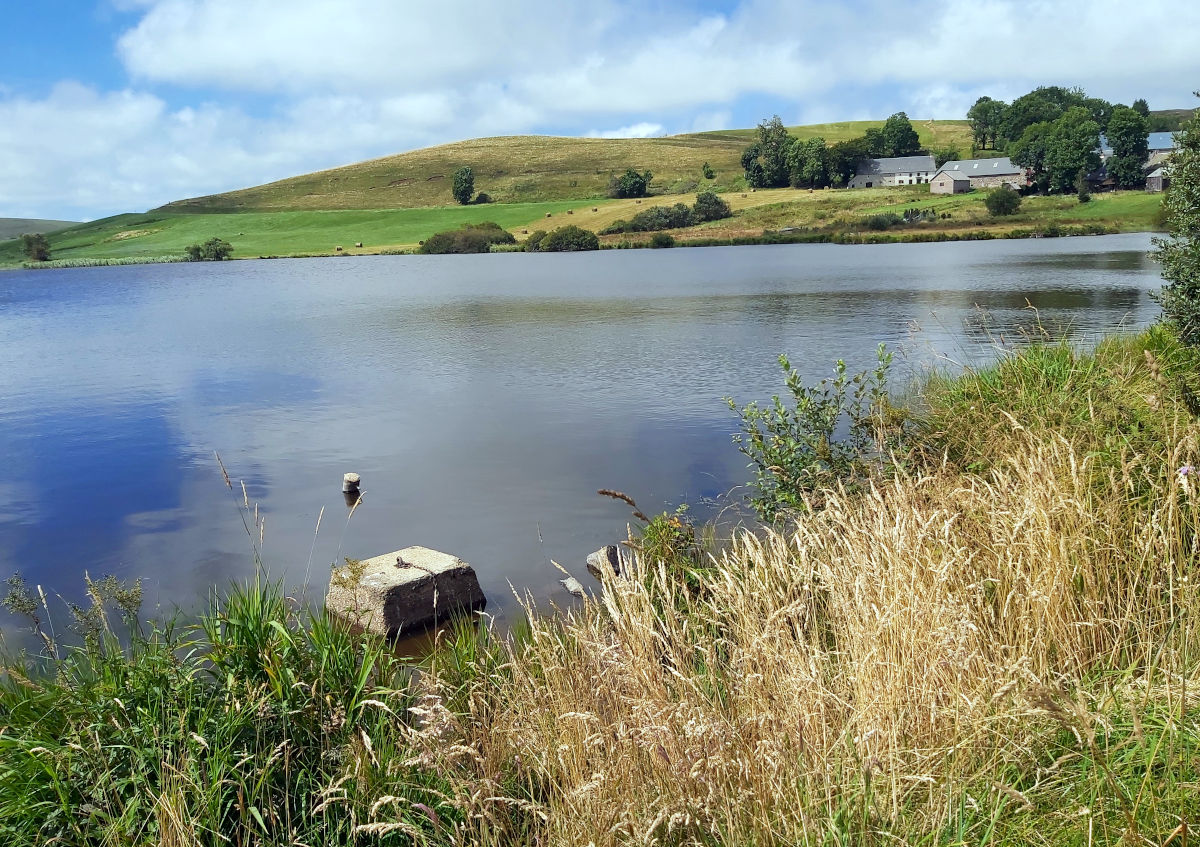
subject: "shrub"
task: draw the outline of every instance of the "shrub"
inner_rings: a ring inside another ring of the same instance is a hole
[[[879,449],[888,436],[890,409],[886,384],[892,357],[881,344],[878,350],[878,365],[875,370],[848,377],[844,362],[837,360],[834,376],[813,387],[805,386],[785,355],[779,357],[790,402],[786,403],[777,394],[765,409],[754,401],[739,410],[732,398],[725,398],[730,408],[739,417],[741,433],[734,436],[734,441],[751,460],[756,494],[750,499],[763,520],[772,521],[783,512],[806,509],[819,491],[842,484],[851,489],[868,476],[885,453]],[[847,432],[845,438],[837,438],[839,430]]]
[[[233,249],[230,243],[222,239],[214,237],[201,244],[194,244],[187,247],[185,251],[189,261],[219,261],[227,259],[232,255]]]
[[[991,216],[1009,216],[1015,214],[1021,206],[1022,198],[1017,192],[1007,185],[1003,185],[989,193],[985,199],[985,204]]]
[[[421,245],[419,252],[423,254],[451,254],[484,253],[489,252],[493,244],[515,244],[515,237],[494,222],[483,222],[478,224],[469,224],[459,229],[437,233],[424,241]]]
[[[599,246],[598,236],[594,233],[574,225],[568,225],[552,231],[539,240],[537,251],[544,252],[564,252],[598,250]]]
[[[732,216],[732,211],[729,203],[712,191],[705,191],[697,195],[696,200],[692,208],[692,218],[697,223],[727,218]]]
[[[535,230],[524,243],[524,248],[526,252],[537,252],[540,248],[540,244],[547,234],[546,230]]]
[[[623,219],[619,219],[600,231],[600,234],[618,234],[632,231],[629,222]]]
[[[490,195],[485,192],[480,192],[473,201],[474,204],[487,204],[492,202]]]
[[[44,262],[50,260],[51,255],[48,241],[44,234],[37,233],[35,234],[25,234],[21,236],[22,250],[29,260],[36,262]]]
[[[1083,171],[1080,171],[1075,181],[1075,186],[1078,202],[1082,204],[1091,201],[1091,188]]]
[[[903,218],[896,214],[891,212],[886,212],[869,216],[863,220],[863,224],[866,228],[877,231],[885,230],[904,223]]]
[[[710,180],[714,180],[716,175],[715,171],[708,162],[705,162],[702,167],[702,173],[705,179]]]
[[[647,196],[652,175],[649,170],[639,173],[632,168],[628,168],[622,176],[611,178],[608,191],[608,196],[616,198],[634,198]]]
[[[652,237],[649,245],[653,248],[670,248],[675,246],[675,239],[669,233],[663,232],[656,232]]]

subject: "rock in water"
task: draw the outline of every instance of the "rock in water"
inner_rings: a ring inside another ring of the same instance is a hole
[[[327,608],[335,614],[368,631],[391,637],[412,633],[438,623],[453,614],[483,608],[487,602],[473,568],[457,557],[427,548],[414,546],[334,569],[326,601]]]
[[[560,580],[560,584],[571,594],[576,597],[581,598],[585,598],[585,591],[583,585],[573,577]]]
[[[626,572],[625,562],[620,550],[616,545],[609,545],[589,555],[586,560],[588,570],[598,579],[602,579],[605,574],[619,576]]]

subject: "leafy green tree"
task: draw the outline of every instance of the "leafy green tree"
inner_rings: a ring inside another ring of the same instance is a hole
[[[885,155],[897,157],[910,155],[918,152],[921,148],[919,137],[905,112],[901,111],[890,116],[886,121],[881,131],[886,152]]]
[[[989,192],[984,201],[990,215],[995,217],[1012,215],[1019,211],[1022,200],[1020,194],[1007,185],[1003,185]]]
[[[1030,171],[1033,183],[1041,191],[1048,191],[1048,177],[1046,167],[1047,154],[1051,141],[1053,124],[1047,121],[1033,124],[1026,128],[1020,138],[1008,145],[1009,158],[1016,164],[1020,165]]]
[[[1076,106],[1067,110],[1054,124],[1046,157],[1046,168],[1050,191],[1066,191],[1072,189],[1079,174],[1091,173],[1099,168],[1100,158],[1098,151],[1100,128],[1086,106]]]
[[[1148,151],[1148,123],[1145,117],[1131,107],[1116,106],[1108,123],[1107,140],[1114,151],[1107,164],[1109,173],[1113,176],[1119,187],[1127,188],[1137,187],[1144,182],[1143,166],[1147,159]]]
[[[1170,166],[1171,181],[1163,205],[1169,237],[1155,240],[1156,249],[1155,256],[1163,267],[1162,276],[1169,281],[1157,296],[1165,316],[1176,325],[1183,341],[1194,346],[1200,345],[1200,111],[1183,126],[1179,139],[1179,147],[1173,155]]]
[[[728,202],[712,191],[706,191],[698,194],[691,211],[692,219],[697,223],[728,218],[733,214]]]
[[[1027,127],[1020,138],[1010,146],[1009,155],[1013,162],[1031,170],[1034,184],[1044,191],[1059,192],[1073,190],[1078,174],[1094,172],[1099,166],[1099,127],[1086,106],[1076,106],[1069,109],[1052,122],[1041,122]]]
[[[833,144],[828,150],[827,163],[830,184],[839,187],[847,184],[857,171],[857,167],[861,161],[871,156],[866,138],[860,137]]]
[[[715,171],[707,161],[702,165],[702,173],[704,178],[708,180],[714,180],[716,175]]]
[[[626,172],[619,177],[613,177],[610,181],[608,193],[610,197],[619,198],[635,198],[647,196],[652,177],[652,173],[648,170],[641,173],[632,168],[627,168]]]
[[[49,244],[45,235],[41,233],[21,235],[21,241],[22,251],[30,261],[41,262],[49,261],[51,254]]]
[[[828,152],[824,138],[816,137],[805,141],[797,141],[792,145],[788,155],[790,178],[790,184],[794,187],[818,188],[829,184],[828,161]]]
[[[966,114],[971,126],[975,148],[986,149],[990,144],[994,149],[1008,106],[1004,101],[996,100],[990,97],[984,96],[979,98]]]
[[[1143,98],[1136,99],[1132,105],[1132,109],[1144,118],[1148,118],[1150,114],[1147,101]]]
[[[778,115],[773,116],[759,123],[758,128],[759,138],[742,154],[741,161],[747,182],[751,187],[760,188],[785,187],[788,183],[789,177],[788,154],[795,140],[787,131]]]
[[[873,158],[888,156],[888,150],[887,141],[883,133],[882,128],[868,128],[862,137],[865,144],[868,155]]]
[[[185,251],[189,261],[220,261],[229,259],[234,249],[230,243],[218,237],[214,237],[200,244],[194,244],[187,247]]]
[[[958,161],[960,158],[960,152],[955,148],[948,148],[942,148],[932,151],[935,162],[935,166],[939,168],[947,162],[952,161]]]
[[[465,165],[454,172],[453,179],[452,193],[456,201],[463,205],[470,204],[474,189],[474,180],[472,168]]]
[[[1080,105],[1088,108],[1099,127],[1102,132],[1106,131],[1115,106],[1111,103],[1101,98],[1086,98]]]

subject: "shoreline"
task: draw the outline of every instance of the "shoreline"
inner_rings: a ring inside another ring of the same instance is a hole
[[[1027,227],[998,232],[988,229],[971,229],[904,232],[826,232],[810,230],[765,230],[758,236],[733,236],[726,238],[689,238],[677,240],[670,248],[654,248],[648,237],[643,239],[601,243],[600,250],[661,249],[756,246],[791,244],[829,244],[856,246],[909,243],[929,243],[1079,237],[1125,234],[1160,234],[1161,230],[1147,229],[1124,230],[1117,225],[1098,224],[1072,226],[1048,225],[1044,227]],[[18,265],[0,266],[0,271],[49,270],[136,265],[193,263],[182,256],[159,256],[155,257],[86,258],[54,259],[42,263],[25,262]],[[417,250],[382,249],[378,251],[285,253],[280,255],[234,257],[228,261],[262,261],[311,258],[344,258],[366,256],[424,255]],[[521,253],[526,251],[509,249],[491,251],[495,253]]]

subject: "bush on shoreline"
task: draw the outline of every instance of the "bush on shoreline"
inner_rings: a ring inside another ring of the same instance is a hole
[[[486,253],[491,250],[492,245],[515,244],[516,239],[512,234],[493,222],[484,222],[477,224],[468,224],[458,229],[438,233],[423,241],[418,252],[424,254],[455,254]]]

